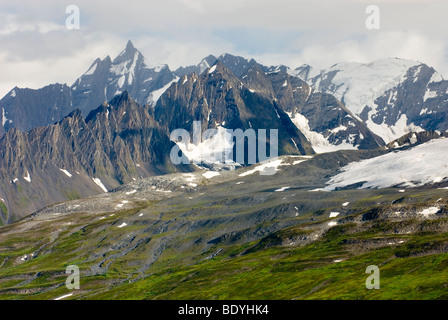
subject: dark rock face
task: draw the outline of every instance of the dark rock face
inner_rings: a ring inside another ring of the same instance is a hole
[[[309,154],[314,153],[309,143],[300,131],[294,126],[289,118],[273,99],[253,91],[246,86],[229,70],[221,62],[217,63],[199,76],[195,73],[183,76],[179,81],[171,86],[159,100],[155,107],[155,118],[162,126],[166,127],[171,131],[182,128],[192,132],[193,121],[201,121],[203,130],[222,126],[228,129],[238,129],[245,130],[250,128],[255,129],[278,129],[279,141],[279,154]]]
[[[178,171],[192,171],[188,166],[174,166],[169,159],[169,153],[174,144],[170,141],[166,131],[157,124],[147,107],[141,106],[129,98],[126,92],[93,111],[84,119],[80,110],[76,110],[59,122],[47,127],[40,127],[25,133],[15,128],[8,131],[0,140],[0,156],[1,196],[7,204],[9,214],[6,220],[10,222],[45,206],[55,202],[97,194],[104,190],[101,184],[108,190],[122,184],[144,177]]]
[[[385,92],[383,96],[379,97],[376,101],[378,105],[378,113],[371,119],[378,124],[395,125],[399,120],[402,115],[407,115],[408,123],[412,123],[427,131],[435,130],[444,131],[448,130],[448,124],[447,120],[448,114],[448,96],[447,92],[448,86],[448,81],[443,80],[434,69],[424,64],[412,67],[408,71],[403,82],[394,88]]]
[[[234,74],[252,92],[263,96],[268,99],[276,101],[277,105],[293,119],[298,113],[307,119],[310,130],[322,135],[324,139],[327,139],[329,144],[337,146],[346,145],[364,149],[374,148],[384,145],[384,141],[379,137],[371,132],[363,122],[354,117],[348,109],[332,95],[324,94],[312,89],[307,83],[296,77],[289,74],[287,66],[275,66],[267,67],[257,63],[254,59],[249,60],[228,54],[217,57],[209,56],[203,59],[199,65],[187,67],[189,72],[202,73],[205,66],[212,66],[211,61],[219,61],[223,66]],[[298,72],[299,75],[310,75],[311,66]],[[183,68],[176,71],[178,76],[186,75],[187,69]]]
[[[0,110],[3,114],[2,121],[0,128],[3,132],[7,131],[13,128],[17,128],[21,130],[29,130],[39,126],[51,124],[61,119],[73,110],[72,103],[72,93],[69,87],[64,84],[53,84],[37,90],[14,88],[0,101]]]

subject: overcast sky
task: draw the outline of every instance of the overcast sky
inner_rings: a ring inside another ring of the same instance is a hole
[[[341,61],[369,62],[376,59],[397,57],[421,61],[433,67],[448,80],[448,2],[444,0],[321,0],[141,0],[123,1],[1,0],[0,8],[0,98],[8,93],[14,86],[36,88],[55,82],[71,84],[86,71],[95,58],[110,55],[112,59],[124,48],[129,38],[142,53],[148,64],[167,63],[173,70],[180,66],[195,64],[209,54],[219,55],[225,52],[252,58],[266,65],[284,64],[294,68],[306,63],[323,69]],[[366,7],[373,4],[380,8],[380,30],[368,30],[364,24],[367,18]],[[70,5],[76,5],[80,10],[80,30],[68,30],[65,23],[68,16],[65,8]]]

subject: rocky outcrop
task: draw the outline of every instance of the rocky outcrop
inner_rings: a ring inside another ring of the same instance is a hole
[[[129,97],[128,92],[124,93],[93,111],[84,119],[80,110],[76,110],[54,125],[34,129],[28,132],[23,132],[17,129],[10,129],[0,140],[0,178],[1,184],[0,195],[8,209],[6,222],[10,222],[52,203],[88,196],[106,191],[128,182],[144,177],[178,171],[191,171],[188,166],[174,166],[169,159],[170,150],[173,146],[166,131],[157,124],[147,107],[139,105]]]

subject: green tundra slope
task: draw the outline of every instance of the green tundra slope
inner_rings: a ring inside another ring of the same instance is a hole
[[[351,189],[328,192],[312,191],[322,186],[340,167],[349,161],[372,156],[361,152],[339,152],[316,156],[312,158],[284,157],[276,176],[240,175],[252,168],[242,169],[206,179],[201,173],[172,175],[150,179],[125,186],[102,196],[55,205],[20,221],[0,228],[0,299],[53,299],[64,296],[68,299],[446,299],[448,280],[448,239],[447,190],[434,187],[413,188],[401,193],[399,188],[357,190]],[[66,268],[71,265],[79,267],[81,275],[79,291],[66,289]],[[368,275],[364,272],[371,264],[380,268],[380,290],[367,290],[365,285]],[[196,178],[197,187],[186,188]],[[163,196],[151,196],[159,191]]]

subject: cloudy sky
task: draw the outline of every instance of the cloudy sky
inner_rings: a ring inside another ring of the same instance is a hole
[[[254,0],[136,0],[129,1],[77,0],[64,1],[60,0],[1,0],[0,8],[0,98],[8,93],[14,86],[36,88],[55,82],[71,84],[86,71],[95,58],[110,55],[112,59],[124,48],[129,38],[143,54],[148,64],[167,63],[171,69],[196,63],[209,54],[219,55],[226,52],[252,58],[266,65],[284,64],[294,68],[305,63],[321,68],[326,68],[340,61],[369,62],[376,59],[395,57],[417,60],[433,66],[448,80],[448,23],[446,17],[448,2],[444,0]],[[80,11],[80,30],[70,30],[66,29],[66,7],[76,5]],[[367,6],[374,4],[380,9],[380,30],[370,30],[366,28],[365,22],[369,15],[366,11]]]

